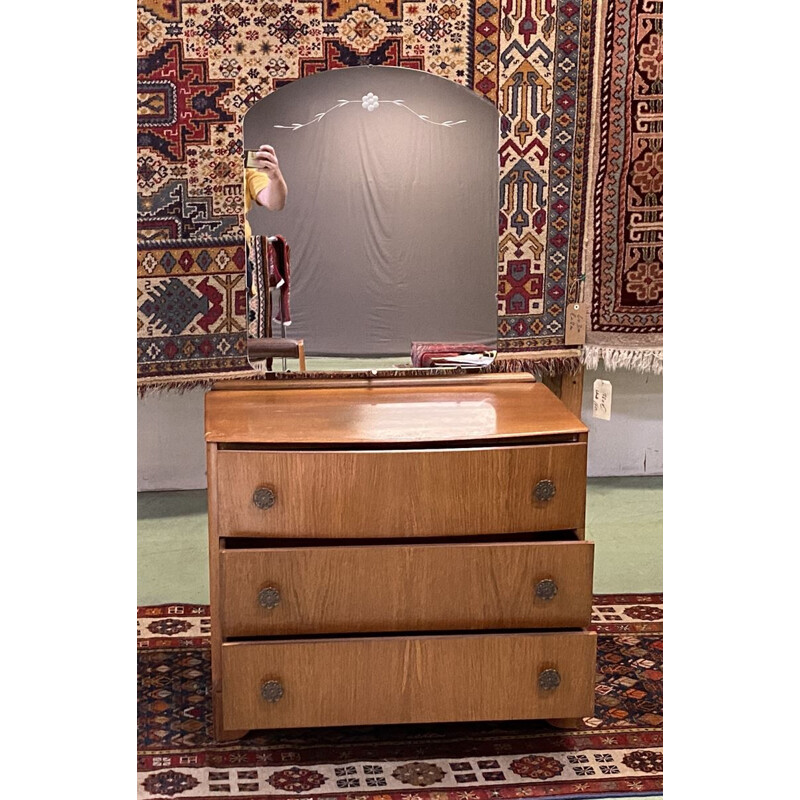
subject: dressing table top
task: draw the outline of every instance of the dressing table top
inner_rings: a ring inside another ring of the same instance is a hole
[[[287,445],[414,443],[483,440],[497,443],[551,436],[586,435],[588,428],[564,406],[549,389],[528,375],[489,375],[450,380],[428,379],[397,381],[276,381],[254,387],[252,382],[237,382],[233,385],[218,384],[206,395],[205,418],[206,441]]]

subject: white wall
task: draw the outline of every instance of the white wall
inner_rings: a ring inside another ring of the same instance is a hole
[[[590,427],[588,463],[588,476],[662,475],[662,377],[623,371],[608,373],[600,369],[585,375],[582,419]],[[152,491],[206,488],[203,418],[204,389],[194,389],[183,393],[163,392],[148,395],[138,401],[138,491]],[[597,377],[611,381],[613,389],[611,421],[592,419],[592,384]]]
[[[204,389],[193,389],[180,394],[176,392],[162,392],[150,394],[138,400],[137,418],[138,458],[138,491],[149,491],[206,488],[204,426]]]
[[[588,477],[614,476],[663,475],[663,415],[662,410],[663,376],[620,370],[610,372],[602,370],[585,372],[582,418],[589,428]],[[592,418],[592,402],[593,384],[596,379],[610,380],[612,387],[611,420]]]

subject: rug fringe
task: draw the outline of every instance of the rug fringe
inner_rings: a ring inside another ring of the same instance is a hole
[[[543,353],[526,352],[518,354],[506,353],[498,354],[490,369],[494,372],[506,373],[529,372],[539,379],[544,375],[552,376],[577,373],[583,367],[579,350],[561,352]]]
[[[174,377],[154,379],[148,378],[140,379],[137,383],[137,392],[140,398],[156,394],[171,393],[183,394],[188,391],[200,388],[209,389],[215,384],[227,380],[233,380],[252,379],[257,377],[258,373],[251,369],[215,375],[208,375],[179,378]]]
[[[553,376],[578,373],[582,366],[580,350],[573,350],[509,353],[499,353],[491,366],[477,369],[422,369],[406,368],[394,370],[381,369],[379,373],[382,378],[403,377],[455,376],[463,374],[512,373],[529,372],[539,379],[544,375]],[[199,375],[183,378],[140,378],[136,387],[140,398],[154,394],[169,392],[181,394],[199,388],[208,389],[227,380],[262,380],[339,378],[343,377],[368,378],[374,377],[372,371],[326,371],[275,373],[264,373],[252,369],[212,375]]]
[[[263,382],[278,381],[296,381],[349,378],[356,379],[379,379],[430,377],[455,377],[489,372],[491,368],[466,369],[458,367],[452,368],[419,368],[406,367],[397,369],[380,368],[376,373],[372,370],[359,370],[263,372],[251,369],[244,372],[180,379],[140,381],[136,388],[140,398],[151,395],[172,392],[179,394],[198,388],[210,389],[214,385],[229,381],[244,379]]]
[[[658,375],[663,374],[663,348],[624,348],[604,346],[586,345],[584,349],[582,359],[586,370],[598,370],[601,360],[605,369],[609,371],[620,369],[625,369],[643,373],[650,373]]]
[[[449,368],[423,368],[405,367],[394,369],[381,367],[376,370],[349,370],[293,372],[275,372],[259,373],[259,378],[266,381],[293,380],[308,380],[313,381],[322,379],[329,380],[346,378],[361,379],[389,379],[401,377],[448,377],[469,375],[487,371],[483,368],[477,369],[467,369],[459,367]]]

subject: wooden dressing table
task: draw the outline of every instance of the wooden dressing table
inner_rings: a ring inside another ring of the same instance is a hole
[[[217,740],[235,739],[251,729],[535,718],[562,720],[593,714],[596,640],[589,628],[594,544],[584,541],[587,429],[550,390],[527,375],[484,375],[471,377],[352,380],[264,380],[219,384],[207,394],[205,415],[208,467],[214,729]]]

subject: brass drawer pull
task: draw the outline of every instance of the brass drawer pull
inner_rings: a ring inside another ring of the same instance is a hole
[[[273,703],[278,702],[283,697],[284,691],[282,684],[276,680],[268,680],[262,685],[261,692],[262,698],[268,702]]]
[[[544,669],[539,675],[538,680],[538,686],[543,690],[548,691],[557,688],[560,684],[561,680],[559,672],[555,669]]]
[[[258,595],[258,602],[261,607],[267,609],[274,609],[279,604],[281,599],[279,590],[275,587],[269,586],[261,590]]]
[[[276,500],[275,491],[268,487],[260,487],[255,490],[252,500],[255,506],[262,510],[267,510],[275,504]]]
[[[556,488],[553,481],[545,479],[546,480],[541,480],[534,486],[533,494],[536,501],[543,502],[548,501],[554,497],[556,493]]]
[[[549,578],[538,581],[535,590],[536,597],[545,601],[550,601],[556,596],[558,589],[556,582]]]

